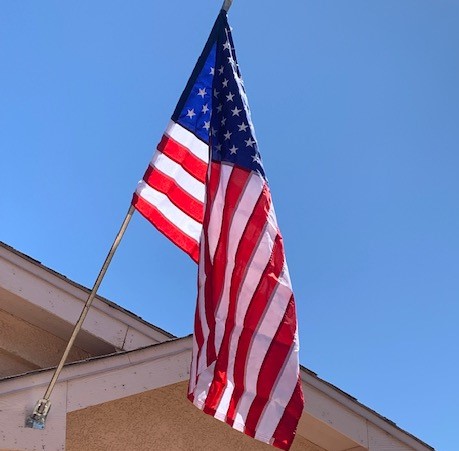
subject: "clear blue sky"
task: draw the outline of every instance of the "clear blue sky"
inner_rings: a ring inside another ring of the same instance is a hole
[[[459,389],[459,304],[459,4],[458,0],[235,1],[229,15],[264,162],[285,243],[299,314],[302,364],[441,451],[457,451]],[[131,196],[151,157],[205,41],[222,2],[213,0],[160,2],[107,0],[68,2],[45,0],[2,0],[0,15],[0,149],[1,153],[0,202],[0,239],[79,283],[91,287],[129,204]],[[196,292],[196,266],[139,215],[135,215],[99,293],[178,336],[191,333]]]

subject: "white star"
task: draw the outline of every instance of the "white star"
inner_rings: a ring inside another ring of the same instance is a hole
[[[203,99],[207,93],[205,88],[201,89],[199,89],[198,95],[202,97]]]
[[[217,132],[217,130],[212,127],[211,130],[211,132],[212,136],[216,136]]]
[[[185,115],[191,119],[194,118],[192,117],[196,115],[196,112],[195,114],[194,109],[190,109],[192,110],[187,110],[187,115]]]
[[[214,95],[217,99],[219,95],[219,93],[215,88],[214,91]]]
[[[222,66],[218,69],[219,75],[222,75],[224,70],[224,66]]]
[[[221,152],[221,148],[222,146],[223,145],[219,144],[215,146],[215,150],[218,152]]]
[[[226,122],[227,118],[225,117],[223,117],[221,121],[221,126],[224,126]]]
[[[232,155],[237,153],[238,148],[233,144],[233,145],[229,150]]]
[[[227,101],[233,101],[234,94],[233,94],[230,92],[227,96],[226,94]]]
[[[231,56],[229,57],[228,58],[228,62],[231,66],[232,65],[236,62],[234,60]]]
[[[243,122],[242,124],[238,125],[239,131],[241,131],[245,132],[248,127],[248,125]]]
[[[247,147],[253,147],[253,145],[257,142],[253,140],[252,139],[250,136],[248,140],[245,140],[246,146]]]
[[[223,50],[230,50],[230,43],[231,42],[227,41],[223,44]]]
[[[222,83],[223,87],[227,87],[229,80],[228,80],[225,78]]]
[[[210,121],[205,121],[203,127],[204,129],[209,130],[210,126]]]
[[[211,67],[210,71],[210,75],[214,75],[215,73],[215,68],[213,67]]]
[[[261,165],[261,160],[259,155],[257,151],[252,157],[253,161],[254,162],[255,162],[260,165]]]
[[[232,110],[231,111],[233,116],[239,116],[239,114],[242,110],[237,108],[237,106]]]
[[[204,104],[202,108],[202,113],[204,113],[204,114],[208,112],[209,111],[208,104]]]
[[[228,131],[224,134],[225,140],[229,140],[232,133]]]
[[[222,106],[224,105],[220,104],[219,104],[216,109],[217,109],[217,111],[219,114],[222,110]]]

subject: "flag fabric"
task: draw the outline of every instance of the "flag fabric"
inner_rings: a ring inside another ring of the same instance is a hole
[[[164,234],[198,262],[198,291],[188,397],[198,408],[248,435],[282,449],[290,449],[304,405],[298,359],[299,343],[294,299],[284,249],[256,139],[244,85],[240,74],[226,12],[222,10],[151,162],[133,197],[133,205]]]

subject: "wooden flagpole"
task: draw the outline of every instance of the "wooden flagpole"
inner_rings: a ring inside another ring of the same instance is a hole
[[[51,380],[43,397],[37,403],[32,414],[26,420],[26,427],[37,429],[44,429],[47,415],[51,405],[50,397],[70,351],[86,317],[90,307],[96,295],[98,289],[106,273],[112,259],[133,215],[135,208],[131,205],[127,213],[104,262],[98,276],[90,293],[78,320],[74,327],[72,334],[69,340],[59,363],[55,370]]]

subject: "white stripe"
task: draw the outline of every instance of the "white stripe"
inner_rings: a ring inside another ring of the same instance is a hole
[[[206,245],[204,231],[201,233],[200,252],[200,262],[198,268],[198,297],[197,301],[199,308],[199,320],[201,327],[203,338],[203,343],[200,350],[199,359],[197,353],[193,358],[196,362],[196,371],[198,376],[207,368],[207,349],[209,333],[209,328],[207,322],[205,304],[205,293],[206,277],[204,260],[205,262],[205,249]]]
[[[240,305],[245,307],[237,310],[236,321],[238,325],[243,326],[244,321],[248,306],[249,303],[257,287],[261,277],[271,256],[277,234],[277,228],[273,228],[271,224],[268,221],[259,242],[253,258],[249,263],[249,267],[244,281],[243,282],[242,289],[238,297],[237,304],[239,308]]]
[[[204,308],[204,292],[206,277],[204,270],[204,266],[201,262],[198,266],[198,289],[197,304],[196,308],[198,316],[196,321],[200,323],[203,336],[203,342],[201,350],[201,355],[206,353],[206,345],[209,331],[205,317]],[[193,392],[196,386],[196,380],[199,373],[200,372],[198,358],[198,354],[200,350],[196,338],[196,329],[193,335],[193,346],[191,367],[190,374],[189,393]],[[204,231],[202,229],[199,253],[200,251],[199,261],[204,262],[205,242]]]
[[[269,223],[267,223],[252,259],[249,263],[248,270],[243,281],[241,290],[236,301],[236,312],[235,327],[231,335],[229,343],[229,348],[228,371],[227,375],[228,379],[234,380],[234,368],[238,343],[243,327],[249,304],[255,292],[264,270],[270,259],[274,240],[277,234],[277,229],[273,229]],[[232,395],[233,389],[232,385],[228,385],[225,390],[220,403],[218,407],[218,411],[227,411],[229,407],[229,403]],[[236,415],[236,421],[241,424],[245,424],[245,416],[243,417]]]
[[[154,154],[150,166],[157,169],[164,174],[175,181],[181,188],[193,197],[201,202],[204,202],[205,196],[205,185],[194,177],[188,172],[178,163],[169,158],[168,156],[159,151]]]
[[[298,382],[299,369],[298,346],[298,337],[295,333],[295,340],[287,359],[284,367],[278,377],[271,395],[270,401],[266,406],[260,418],[256,428],[257,431],[255,437],[261,440],[272,437],[282,417]]]
[[[224,414],[226,416],[228,412],[230,401],[234,391],[234,378],[233,373],[234,365],[228,365],[227,374],[227,383],[224,389],[222,394],[221,399],[216,409],[216,411],[222,415]],[[240,426],[242,427],[236,427],[236,422],[233,427],[239,430],[243,431],[243,427],[245,423]]]
[[[240,415],[240,421],[245,421],[250,408],[257,392],[257,386],[260,374],[261,367],[268,351],[270,345],[282,319],[289,300],[292,293],[289,288],[278,284],[272,298],[263,313],[263,319],[258,329],[255,331],[247,356],[244,384],[245,389],[239,401],[238,409],[238,415]]]
[[[214,360],[204,371],[199,374],[198,380],[194,390],[194,399],[193,403],[201,409],[205,402],[208,395],[210,386],[213,380],[216,362]]]
[[[225,330],[226,320],[228,313],[230,295],[231,281],[235,264],[235,258],[238,247],[244,231],[261,193],[264,185],[263,181],[257,174],[252,174],[249,178],[243,193],[234,213],[230,227],[229,234],[227,254],[227,263],[222,294],[218,307],[216,315],[216,327],[215,342],[217,354],[219,353],[221,344]]]
[[[196,334],[193,334],[192,358],[190,369],[190,373],[188,389],[188,393],[193,393],[194,390],[196,385],[196,373],[197,375],[196,366],[196,356],[198,351],[198,347],[196,338]]]
[[[253,175],[248,180],[242,200],[237,207],[230,229],[229,251],[228,265],[225,276],[225,282],[226,292],[219,307],[216,318],[216,331],[215,341],[217,353],[220,347],[224,332],[225,322],[228,308],[229,292],[229,287],[231,280],[231,275],[234,268],[234,259],[240,239],[261,192],[262,192],[264,184],[258,175]],[[221,229],[226,191],[233,167],[222,164],[219,185],[212,208],[208,232],[210,253],[213,259],[216,247],[218,243]],[[205,352],[209,333],[205,316],[204,299],[204,287],[205,283],[204,264],[200,264],[198,301],[200,306],[201,320],[204,336],[204,343],[197,366],[197,373],[199,377],[198,388],[194,391],[200,393],[199,397],[202,403],[203,395],[201,390],[212,382],[213,374],[209,370]],[[234,358],[228,369],[232,378]],[[232,387],[225,391],[224,395],[231,397]],[[226,415],[227,408],[223,411],[219,409],[220,414]],[[258,280],[253,286],[253,292],[257,288]],[[202,237],[201,246],[204,242],[204,237]],[[247,302],[245,310],[249,307]],[[241,285],[245,285],[244,280]]]
[[[196,330],[194,330],[193,339],[192,361],[191,364],[189,388],[189,393],[194,392],[196,385],[198,376],[202,370],[199,368],[198,353],[201,352],[201,355],[206,355],[207,346],[207,342],[209,331],[205,317],[204,301],[205,299],[204,292],[206,277],[204,270],[204,265],[200,263],[198,267],[198,290],[196,310],[197,317],[196,321],[200,322],[203,339],[203,343],[200,350],[196,338]],[[205,242],[204,233],[202,229],[199,251],[200,254],[199,259],[200,262],[204,262]]]
[[[251,406],[257,392],[257,385],[262,365],[274,336],[284,316],[289,301],[292,294],[290,288],[278,283],[274,295],[267,306],[262,318],[261,324],[255,333],[251,343],[247,359],[244,386],[245,384],[245,390],[240,400],[238,411],[245,418]],[[282,382],[287,384],[287,381]]]
[[[193,134],[180,125],[172,121],[170,121],[166,129],[165,134],[180,144],[189,149],[191,153],[192,153],[206,164],[208,164],[209,160],[209,149],[208,145],[199,139]]]
[[[136,191],[137,194],[146,201],[158,209],[166,218],[183,232],[198,243],[201,235],[202,224],[196,221],[186,214],[172,203],[166,195],[150,187],[142,179],[138,184]]]
[[[197,364],[197,370],[198,378],[205,380],[204,385],[211,382],[214,374],[209,372],[207,357],[207,352],[209,333],[209,328],[207,323],[205,303],[205,286],[206,282],[205,267],[205,259],[202,253],[206,246],[206,242],[204,232],[201,237],[201,256],[198,270],[199,272],[198,302],[200,307],[200,321],[203,333],[204,341],[199,356]],[[209,220],[207,234],[208,244],[210,251],[211,264],[219,240],[224,204],[224,200],[229,178],[233,168],[232,166],[222,166],[219,183],[212,207]],[[217,202],[218,207],[213,209]]]
[[[262,413],[256,428],[257,429],[256,438],[261,440],[272,437],[283,415],[297,384],[299,373],[299,349],[298,326],[296,323],[294,338],[291,348],[284,365],[275,383],[271,393],[270,401],[266,406]],[[279,299],[277,291],[272,303],[279,306],[278,312],[286,309],[292,293],[291,288],[291,283],[287,264],[284,259],[283,271],[279,279],[279,288],[278,292],[287,291],[284,295],[287,302],[283,302],[285,299]],[[263,329],[259,330],[263,333]]]
[[[219,241],[222,224],[222,219],[225,206],[225,197],[229,179],[233,170],[233,165],[223,165],[222,163],[220,171],[220,178],[218,187],[212,204],[208,227],[208,241],[211,264],[213,264],[215,252]]]

